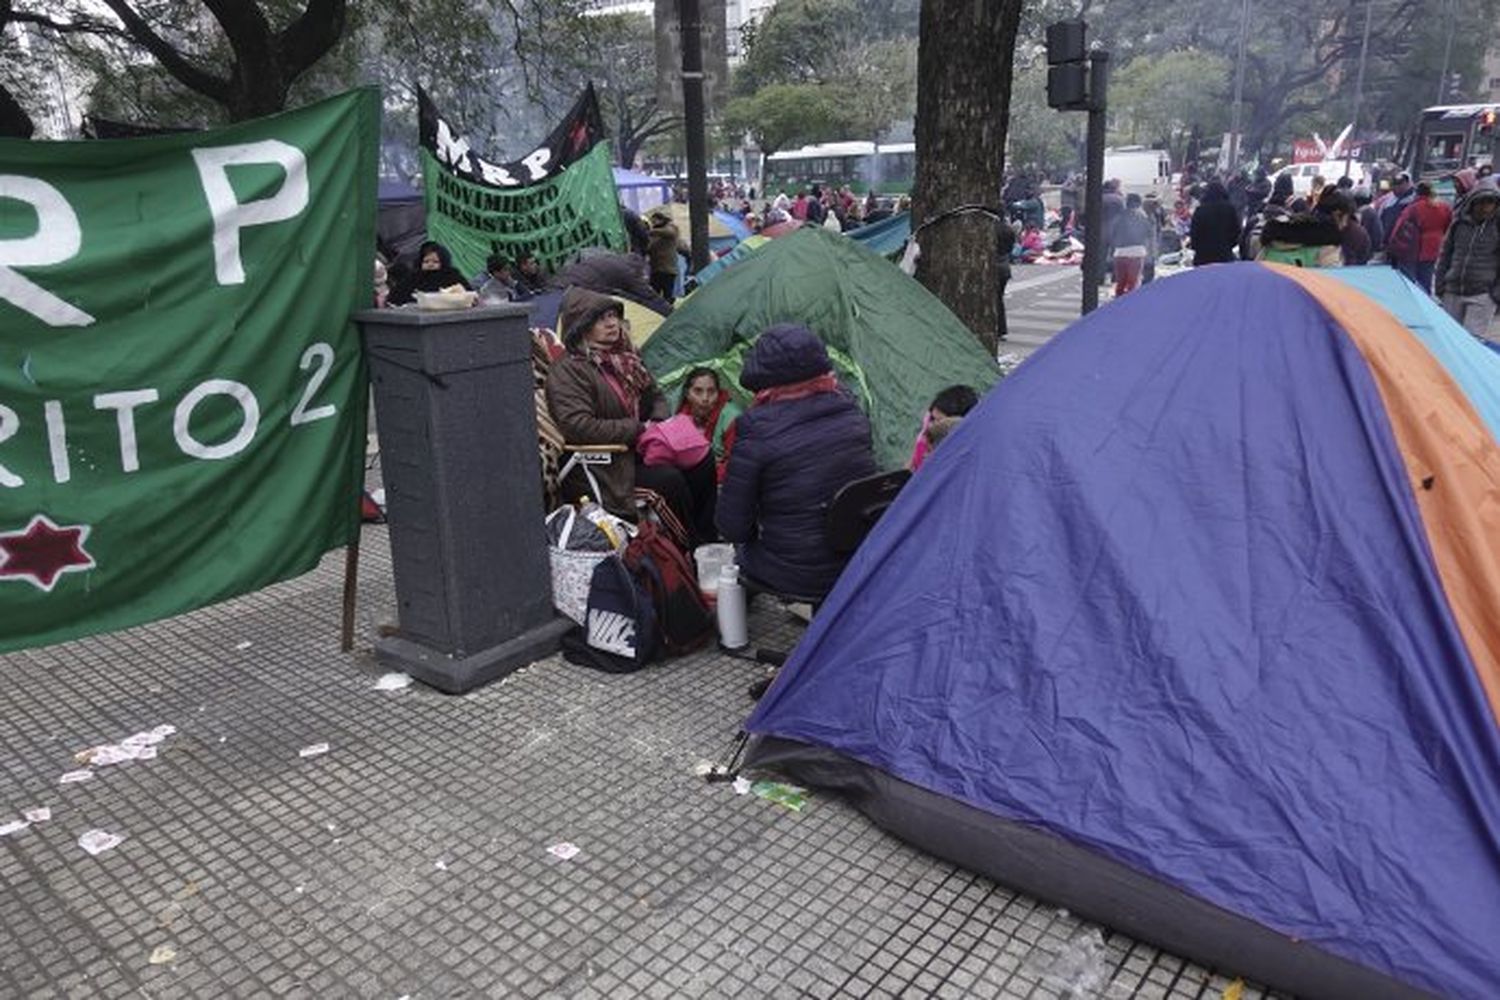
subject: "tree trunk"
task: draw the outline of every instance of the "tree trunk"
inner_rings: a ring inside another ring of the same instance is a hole
[[[913,196],[913,230],[944,212],[969,203],[1000,209],[1015,41],[1019,27],[1023,0],[922,0],[918,56],[917,167]],[[936,221],[919,236],[918,280],[943,301],[993,354],[1002,331],[1001,270],[996,251],[996,222],[984,214],[969,213]]]

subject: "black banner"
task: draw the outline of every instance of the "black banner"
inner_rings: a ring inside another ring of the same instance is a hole
[[[458,178],[483,186],[511,190],[544,183],[587,154],[603,136],[603,126],[595,89],[589,84],[568,113],[538,147],[526,156],[512,163],[498,164],[490,162],[471,149],[466,139],[442,117],[423,89],[418,87],[420,144],[442,166]]]

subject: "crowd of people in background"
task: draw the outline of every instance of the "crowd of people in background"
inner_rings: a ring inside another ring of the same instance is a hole
[[[1112,283],[1118,297],[1153,279],[1157,262],[1170,251],[1175,261],[1203,266],[1239,260],[1259,260],[1304,267],[1385,265],[1396,269],[1429,294],[1472,334],[1487,338],[1500,300],[1500,190],[1491,165],[1462,169],[1450,176],[1451,202],[1429,181],[1416,182],[1400,171],[1371,183],[1344,176],[1330,180],[1315,176],[1307,193],[1298,193],[1288,172],[1271,177],[1265,170],[1244,171],[1225,177],[1212,172],[1185,171],[1167,209],[1158,194],[1124,193],[1118,179],[1104,182],[1100,225],[1103,234],[1105,271],[1097,280]],[[1040,230],[1032,237],[1034,183],[1019,175],[1008,183],[1002,196],[1022,238],[1016,259],[1032,259],[1054,239]],[[1082,209],[1082,185],[1075,176],[1063,183],[1054,224],[1062,239],[1081,239],[1088,225]]]

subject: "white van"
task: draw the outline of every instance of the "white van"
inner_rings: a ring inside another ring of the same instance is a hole
[[[1346,162],[1341,159],[1288,165],[1272,175],[1272,180],[1284,174],[1291,175],[1294,193],[1298,195],[1307,195],[1311,192],[1314,177],[1321,176],[1329,186],[1335,185],[1338,180],[1345,175]],[[1366,167],[1354,160],[1348,164],[1349,175],[1356,186],[1367,182],[1369,177]]]
[[[1169,193],[1172,188],[1170,158],[1166,151],[1138,146],[1127,146],[1104,150],[1104,180],[1120,179],[1122,193],[1136,193],[1143,196],[1155,192],[1165,204],[1170,204]]]

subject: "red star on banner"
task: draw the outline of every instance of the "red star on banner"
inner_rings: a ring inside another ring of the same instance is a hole
[[[82,546],[92,528],[88,525],[59,526],[42,514],[36,514],[23,530],[0,534],[0,583],[8,578],[28,582],[45,592],[51,592],[60,574],[94,568],[95,561]]]
[[[589,137],[589,129],[586,122],[580,121],[574,125],[569,137],[572,154],[576,154],[587,148]]]

